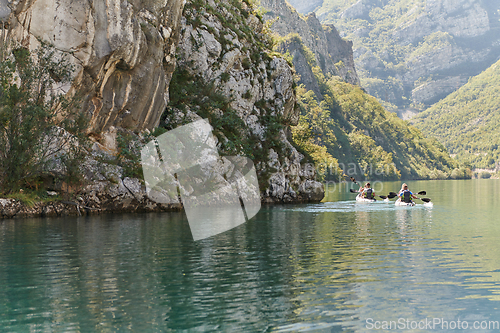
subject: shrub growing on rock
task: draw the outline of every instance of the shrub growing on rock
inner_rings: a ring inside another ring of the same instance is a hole
[[[0,62],[0,191],[8,193],[24,187],[37,187],[42,176],[48,174],[62,176],[64,181],[73,180],[78,177],[78,161],[82,156],[82,145],[86,120],[82,112],[78,112],[78,99],[74,97],[66,98],[66,91],[70,85],[72,66],[51,46],[42,44],[39,48],[32,52],[22,47],[14,47],[8,53],[2,45]]]

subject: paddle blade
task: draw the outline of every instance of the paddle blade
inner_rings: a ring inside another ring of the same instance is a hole
[[[421,198],[421,200],[427,203],[431,202],[431,199],[427,198]]]
[[[350,192],[353,193],[357,193],[359,192],[353,189],[350,189]]]
[[[385,200],[386,198],[387,200],[387,196],[379,196],[380,198]]]
[[[394,192],[390,192],[388,196],[389,200],[390,199],[394,198],[398,196],[398,194]]]
[[[426,195],[426,191],[421,191],[417,193],[419,194],[417,195]]]

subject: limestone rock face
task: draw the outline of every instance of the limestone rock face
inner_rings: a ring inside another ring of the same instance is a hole
[[[342,12],[341,17],[344,18],[359,18],[364,16],[368,14],[370,8],[369,4],[363,2],[363,0],[359,0]]]
[[[10,38],[24,46],[33,50],[39,46],[41,41],[51,44],[65,56],[75,68],[72,87],[63,87],[62,92],[75,91],[84,97],[84,109],[91,117],[90,132],[98,135],[109,130],[112,126],[136,130],[151,129],[158,125],[159,120],[168,100],[168,87],[175,64],[175,50],[178,38],[178,30],[184,0],[93,0],[83,1],[61,0],[9,0],[10,16]]]
[[[247,11],[242,1],[242,8],[235,8],[233,2],[225,0],[207,0],[206,9],[202,14],[188,1],[182,23],[177,66],[190,76],[206,83],[206,86],[213,85],[213,91],[226,97],[230,102],[231,109],[244,121],[246,130],[240,136],[254,138],[255,151],[262,150],[266,156],[260,160],[254,160],[260,181],[261,200],[265,202],[285,202],[320,201],[324,195],[323,185],[315,180],[316,175],[314,169],[303,163],[304,156],[291,145],[287,137],[287,129],[289,125],[297,125],[299,118],[299,111],[295,106],[296,102],[292,69],[285,59],[270,53],[266,48],[261,48],[255,43],[256,39],[264,40],[263,25],[257,17]],[[196,120],[197,105],[182,105],[186,110],[174,109],[166,121],[171,123],[178,119]],[[269,143],[272,137],[281,144],[282,150]],[[282,126],[274,131],[270,126],[279,122]],[[211,103],[211,96],[205,96],[202,103]],[[225,110],[215,110],[224,117]],[[220,12],[226,19],[221,20]]]
[[[315,170],[302,163],[304,157],[287,140],[288,126],[298,124],[299,116],[294,89],[293,71],[285,59],[272,53],[262,45],[265,36],[262,23],[247,7],[246,3],[223,0],[207,0],[199,7],[199,2],[180,0],[20,0],[9,2],[10,38],[33,51],[39,46],[41,41],[51,43],[61,55],[67,57],[75,68],[72,86],[61,87],[61,93],[78,93],[84,97],[83,107],[91,117],[89,134],[98,138],[97,151],[112,152],[116,144],[116,134],[123,132],[140,132],[139,136],[158,125],[167,104],[171,80],[176,63],[199,81],[211,86],[230,100],[230,107],[245,124],[245,132],[240,135],[255,138],[255,150],[261,149],[268,155],[256,165],[266,183],[261,186],[263,202],[320,201],[324,194],[323,185],[315,180]],[[93,212],[157,211],[179,209],[180,203],[174,194],[168,202],[158,203],[147,197],[144,186],[138,179],[125,177],[122,168],[105,163],[102,159],[89,157],[82,166],[82,172],[87,184],[78,189],[78,201],[62,204],[66,208],[52,207],[46,213],[43,206],[28,214],[65,214],[69,208],[76,215],[83,209]],[[181,116],[184,122],[200,119],[195,105],[185,105],[186,110],[177,110],[172,119]],[[3,216],[24,216],[16,202],[2,202]],[[275,129],[268,127],[269,123],[281,125]],[[182,17],[185,2],[187,9]],[[112,154],[103,160],[113,159]]]
[[[400,43],[406,45],[417,41],[425,36],[430,34],[435,31],[447,32],[456,37],[462,37],[469,38],[483,35],[491,29],[488,12],[478,1],[472,0],[427,0],[425,10],[422,14],[412,21],[406,23],[398,28],[393,35]]]
[[[262,0],[260,5],[269,10],[265,17],[266,20],[278,19],[271,27],[273,31],[281,36],[286,36],[292,33],[298,33],[303,43],[314,53],[317,65],[319,65],[324,73],[341,76],[346,82],[353,84],[359,84],[359,80],[355,68],[352,47],[352,42],[342,39],[336,29],[333,25],[322,26],[314,13],[309,13],[306,17],[302,16],[284,0]],[[316,92],[314,85],[314,80],[309,80],[310,74],[305,71],[301,71],[302,66],[299,64],[306,59],[298,52],[296,45],[288,45],[290,48],[290,53],[294,58],[294,63],[298,73],[301,77],[301,82],[305,84],[307,88]]]
[[[428,0],[426,4],[424,11],[415,19],[400,26],[393,32],[393,36],[400,45],[423,45],[409,56],[405,63],[407,69],[405,73],[398,77],[408,86],[414,85],[411,94],[414,103],[432,104],[465,84],[469,75],[476,75],[482,67],[487,68],[490,63],[496,61],[499,39],[492,22],[487,8],[482,2],[474,0]],[[433,47],[428,46],[421,41],[432,38],[441,42],[428,42],[428,44],[434,43]],[[430,82],[420,83],[418,78],[425,78],[435,75]],[[477,42],[482,40],[489,42]],[[443,71],[448,75],[442,75]]]

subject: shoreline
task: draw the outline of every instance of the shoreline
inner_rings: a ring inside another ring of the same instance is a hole
[[[108,214],[136,214],[157,213],[180,212],[184,209],[182,203],[178,204],[155,204],[144,207],[139,206],[120,209],[109,209],[93,208],[82,205],[74,201],[65,201],[65,200],[49,202],[38,202],[33,205],[27,205],[18,199],[0,198],[0,221],[7,220],[30,218],[62,217],[87,216],[94,216]],[[285,205],[307,203],[320,203],[321,201],[315,200],[271,201],[264,197],[261,201],[262,206]]]
[[[24,202],[20,199],[10,198],[0,198],[0,220],[19,218],[24,218],[72,216],[87,216],[105,214],[134,213],[175,212],[184,210],[181,200],[175,198],[169,203],[158,203],[152,200],[147,196],[145,187],[139,179],[127,177],[116,182],[104,181],[95,181],[73,195],[72,199],[57,198],[29,203]],[[271,193],[268,191],[261,193],[261,205],[317,203],[323,199],[325,194],[324,188],[313,187],[306,189],[301,193],[293,192],[294,196],[285,191],[279,191]]]
[[[30,218],[58,217],[69,216],[89,216],[107,214],[139,214],[146,213],[179,212],[185,209],[180,201],[176,203],[157,203],[148,198],[143,186],[135,187],[129,185],[137,180],[125,178],[118,184],[106,182],[106,186],[95,184],[89,188],[95,190],[90,191],[77,195],[77,199],[70,199],[66,200],[59,198],[49,201],[39,201],[32,204],[28,204],[19,199],[0,197],[0,220]],[[326,188],[322,188],[324,193],[313,195],[309,193],[292,197],[285,195],[281,199],[271,196],[267,192],[261,195],[261,206],[309,203],[320,203],[326,194]],[[102,191],[95,191],[96,186]],[[499,178],[490,177],[491,180]]]

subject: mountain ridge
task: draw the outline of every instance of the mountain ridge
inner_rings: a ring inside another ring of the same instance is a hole
[[[434,0],[401,0],[397,1],[375,0],[354,0],[348,1],[324,0],[320,6],[313,9],[322,24],[334,24],[341,32],[342,37],[352,40],[354,44],[354,54],[356,66],[364,88],[372,95],[378,98],[389,111],[408,110],[421,111],[428,107],[466,83],[469,77],[477,75],[497,61],[500,50],[500,3],[495,1],[465,0],[454,1]],[[297,4],[301,1],[290,1]]]

